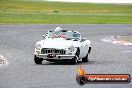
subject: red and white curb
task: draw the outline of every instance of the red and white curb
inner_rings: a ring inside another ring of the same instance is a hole
[[[110,36],[112,37],[100,39],[102,40],[100,41],[107,42],[118,45],[123,45],[128,46],[132,45],[132,43],[130,42],[123,41],[119,41],[115,39],[115,36]],[[118,37],[119,37],[119,36],[118,35]]]
[[[7,66],[9,62],[1,55],[0,56],[0,67],[3,66]]]

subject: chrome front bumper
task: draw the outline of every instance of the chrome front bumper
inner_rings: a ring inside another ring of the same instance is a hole
[[[43,58],[44,60],[53,59],[61,60],[64,59],[71,59],[76,56],[74,55],[54,55],[54,53],[52,58],[52,56],[50,57],[49,58],[49,54],[39,54],[35,53],[33,54],[40,58]],[[51,55],[51,54],[50,53],[50,55]]]

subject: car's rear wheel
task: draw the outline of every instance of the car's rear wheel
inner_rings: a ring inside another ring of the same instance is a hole
[[[35,54],[34,56],[34,60],[36,64],[42,64],[43,59],[38,57],[37,58]]]
[[[91,49],[91,47],[90,46],[88,52],[90,55]]]

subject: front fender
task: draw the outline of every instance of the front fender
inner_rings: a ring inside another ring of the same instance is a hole
[[[91,47],[91,41],[90,40],[86,40],[85,43],[87,45],[90,47]]]

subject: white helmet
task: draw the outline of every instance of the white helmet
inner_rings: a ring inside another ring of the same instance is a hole
[[[59,27],[58,26],[55,30],[55,32],[60,32],[58,31],[63,30]]]

